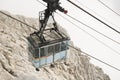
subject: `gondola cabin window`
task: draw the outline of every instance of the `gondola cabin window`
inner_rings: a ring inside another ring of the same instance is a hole
[[[54,46],[49,46],[48,49],[48,56],[53,54],[54,50]]]
[[[55,47],[54,50],[55,48],[55,53],[61,52],[60,51],[60,44],[61,43],[57,44],[53,47]]]
[[[65,42],[61,42],[61,51],[67,50],[66,49],[67,46]]]
[[[66,40],[68,41],[63,41],[58,43],[52,44],[47,45],[39,47],[33,47],[31,44],[31,48],[30,48],[32,52],[31,52],[33,56],[33,61],[32,61],[34,66],[37,67],[41,67],[41,66],[55,62],[55,61],[64,59],[66,56],[68,48],[68,42],[70,41]]]
[[[42,57],[46,56],[45,53],[44,49],[45,51],[45,48],[41,48],[40,51],[40,57]]]
[[[36,49],[35,50],[33,54],[33,57],[38,58],[39,58],[39,49],[38,48]]]

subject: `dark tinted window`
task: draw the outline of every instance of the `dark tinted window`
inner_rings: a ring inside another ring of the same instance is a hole
[[[48,55],[52,55],[54,51],[54,50],[53,46],[49,46],[48,49]]]
[[[36,58],[39,58],[39,49],[35,49],[35,53],[32,55]],[[46,56],[45,51],[44,53],[44,48],[41,48],[40,51],[40,57]]]
[[[55,47],[55,53],[60,52],[60,44],[57,44],[53,47]]]
[[[39,49],[35,49],[35,53],[32,55],[36,58],[39,58]]]
[[[40,57],[46,56],[44,50],[44,48],[41,48],[40,53]]]
[[[63,41],[61,44],[61,51],[67,50],[66,49],[66,45]]]

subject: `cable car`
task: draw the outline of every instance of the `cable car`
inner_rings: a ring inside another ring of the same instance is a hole
[[[42,45],[38,43],[38,46],[35,41],[33,43],[34,38],[32,38],[32,36],[28,38],[29,40],[30,41],[31,41],[29,49],[31,52],[33,57],[32,61],[33,65],[37,68],[42,67],[44,65],[52,63],[58,60],[61,60],[66,58],[67,52],[67,51],[69,48],[68,49],[69,40],[67,39],[60,41],[62,40],[55,41],[55,42],[40,46]]]
[[[27,38],[30,44],[29,45],[29,49],[32,54],[32,61],[33,65],[37,68],[42,67],[44,65],[52,63],[58,60],[65,59],[67,54],[67,51],[69,48],[68,49],[69,39],[70,41],[69,37],[64,34],[59,30],[56,22],[54,18],[53,14],[57,9],[62,12],[66,13],[67,11],[63,9],[60,5],[59,7],[59,1],[55,2],[57,1],[49,2],[51,1],[45,1],[47,4],[47,9],[44,11],[39,12],[39,21],[40,25],[39,23],[40,29],[38,31],[33,33]],[[49,28],[47,28],[47,24],[50,18],[52,18],[53,22]],[[53,7],[53,3],[55,4]]]
[[[68,36],[67,36],[61,32],[60,31],[57,26],[52,12],[47,13],[47,17],[45,14],[46,14],[45,11],[41,11],[40,13],[39,11],[39,18],[40,28],[38,32],[33,32],[35,33],[29,34],[31,35],[27,38],[30,44],[29,45],[29,49],[32,55],[32,62],[35,67],[38,68],[42,67],[44,65],[52,63],[56,61],[61,60],[66,58],[67,52],[69,48],[68,46],[69,42],[69,40],[70,40]],[[50,17],[53,19],[54,23],[48,24],[52,26],[48,28],[47,25],[47,21],[48,23]]]

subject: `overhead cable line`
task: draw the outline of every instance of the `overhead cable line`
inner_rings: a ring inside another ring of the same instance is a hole
[[[104,46],[108,47],[110,49],[119,55],[120,55],[120,53],[116,51],[117,51],[110,47],[111,47],[96,38],[93,36],[86,31],[80,28],[80,27],[73,23],[74,23],[67,19],[68,19],[62,16],[63,16],[56,12],[59,15],[74,25],[78,28],[80,29],[91,36],[92,37],[97,40],[98,42],[102,43]],[[102,33],[99,32],[84,23],[74,18],[72,16],[69,15],[67,15],[69,17],[77,21],[78,22],[82,24],[87,27],[97,32],[102,35]],[[110,40],[114,41],[114,40],[111,39],[111,38],[107,37],[108,39],[110,39]],[[42,4],[44,7],[45,5]],[[119,42],[116,43],[120,44]],[[105,35],[103,34],[103,35]],[[116,41],[115,41],[116,42]]]
[[[67,14],[67,16],[80,23],[84,25],[94,31],[105,37],[114,42],[120,45],[120,42],[118,42],[115,40],[107,36],[100,32],[89,26],[79,20],[78,20],[75,18]]]
[[[117,41],[105,35],[98,31],[94,29],[82,22],[73,17],[69,15],[66,15],[69,17],[82,24],[96,32],[103,36],[116,43],[120,45],[120,42]],[[44,4],[38,0],[37,0],[38,2],[45,6],[45,4]],[[58,14],[58,13],[57,12],[57,14]]]
[[[45,6],[47,6],[45,4],[38,0],[35,0],[38,2]]]
[[[115,67],[115,66],[108,64],[108,63],[101,60],[91,55],[90,55],[87,53],[83,51],[78,49],[71,45],[67,45],[70,47],[86,55],[102,63],[118,71],[120,71],[120,69]],[[53,36],[46,34],[47,35],[51,37],[52,39]]]
[[[84,5],[78,0],[76,0],[78,3],[87,9],[91,11],[97,15],[102,18],[106,21],[118,28],[120,29],[120,27],[119,27],[108,20],[97,13],[91,9]]]
[[[88,56],[104,64],[118,71],[120,71],[120,69],[117,68],[101,60],[97,58],[86,53],[82,51],[81,51],[78,49],[70,45],[67,46],[69,46],[74,49],[75,49]],[[38,30],[35,28],[34,28],[26,23],[23,22],[9,15],[8,16],[8,17],[13,18],[13,19],[18,21],[19,22],[28,26],[34,29],[34,30]],[[0,11],[1,13],[3,12],[1,11]],[[5,13],[5,15],[6,15],[6,14]],[[49,34],[49,36],[50,36],[50,35]],[[51,35],[51,37],[52,37],[52,36]]]
[[[75,6],[89,15],[94,18],[108,27],[119,34],[120,34],[120,32],[109,25],[98,18],[92,14],[82,8],[71,1],[70,0],[66,0]]]
[[[81,52],[82,53],[98,61],[114,69],[118,71],[120,71],[120,69],[117,68],[101,60],[95,57],[90,55],[87,53],[76,48],[70,45],[69,44],[70,47]]]
[[[76,48],[70,45],[69,44],[70,47],[81,52],[82,53],[98,61],[114,69],[118,71],[120,71],[120,69],[117,68],[101,60],[95,57],[90,55],[87,53]]]
[[[10,15],[5,13],[2,11],[0,11],[0,13],[1,13],[17,21],[21,23],[34,29],[37,30],[37,29],[32,26],[31,26],[20,20],[15,18]]]
[[[59,15],[66,20],[71,23],[76,27],[86,33],[99,42],[114,52],[119,55],[120,55],[120,53],[119,52],[115,50],[111,47],[98,39],[83,29],[81,28],[77,25],[68,19],[63,16],[59,14],[57,15]],[[83,24],[84,26],[88,26],[89,25]]]
[[[103,2],[100,0],[97,1],[99,2],[107,8],[116,14],[120,17],[120,14],[119,14],[107,5]]]

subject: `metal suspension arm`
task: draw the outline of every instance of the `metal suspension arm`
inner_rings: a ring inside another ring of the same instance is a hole
[[[56,26],[56,22],[53,15],[52,16],[54,23],[54,27],[56,32],[63,38],[65,38],[63,36],[58,29],[57,24]]]

